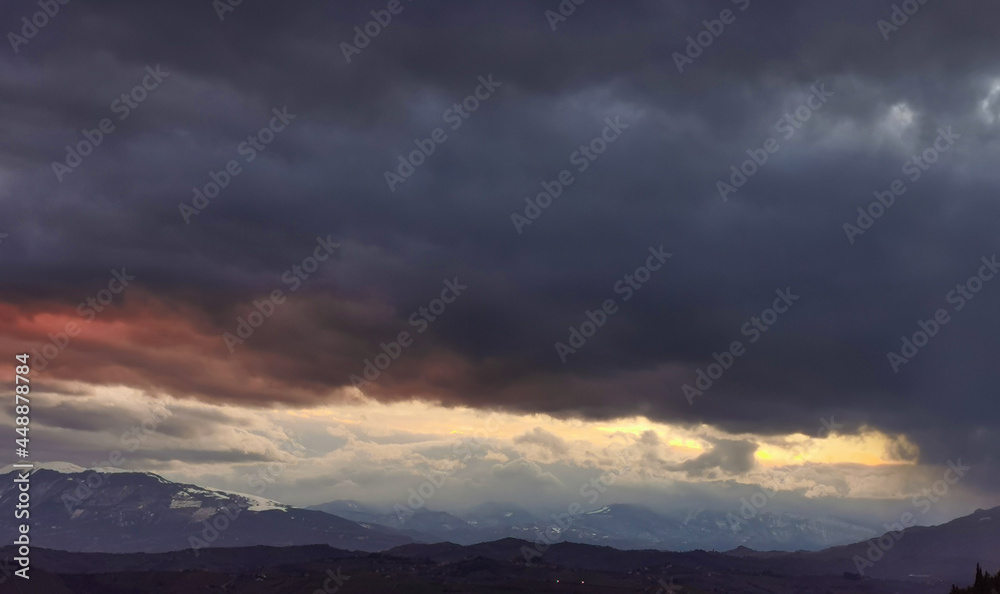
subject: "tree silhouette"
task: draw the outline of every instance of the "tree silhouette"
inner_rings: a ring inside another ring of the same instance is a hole
[[[984,572],[979,564],[977,564],[976,571],[975,580],[972,586],[967,588],[959,588],[953,584],[951,594],[1000,594],[1000,570],[995,576],[991,576],[989,572]]]

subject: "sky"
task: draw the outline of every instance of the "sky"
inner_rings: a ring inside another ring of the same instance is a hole
[[[773,510],[880,517],[908,507],[952,467],[969,468],[921,521],[939,521],[1000,503],[1000,418],[997,414],[997,244],[1000,75],[995,3],[730,1],[342,2],[68,2],[48,17],[36,3],[18,0],[0,7],[7,43],[0,56],[0,349],[10,357],[0,376],[13,383],[17,353],[31,353],[31,457],[97,466],[119,451],[120,465],[208,486],[250,491],[250,477],[267,473],[266,496],[299,506],[349,498],[391,506],[427,479],[445,477],[429,508],[458,509],[497,499],[535,509],[564,507],[586,482],[612,471],[620,478],[600,503],[633,502],[660,509],[738,508],[741,496],[774,489]],[[14,425],[11,407],[1,408],[4,425]]]

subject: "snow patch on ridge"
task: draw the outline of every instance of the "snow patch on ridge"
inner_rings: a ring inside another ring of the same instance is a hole
[[[217,489],[201,487],[196,488],[211,496],[222,499],[230,499],[234,497],[246,499],[250,504],[246,511],[253,511],[258,512],[262,511],[277,510],[286,512],[292,507],[269,499],[253,495]]]
[[[84,472],[88,469],[66,462],[52,462],[48,463],[36,463],[31,471],[40,470],[48,470],[68,474],[74,474]],[[15,469],[13,465],[8,465],[0,469],[0,474],[5,474],[16,471],[24,472],[24,469]]]

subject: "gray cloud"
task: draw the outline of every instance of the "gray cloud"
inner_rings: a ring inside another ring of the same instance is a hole
[[[569,447],[565,440],[554,434],[545,430],[540,427],[536,427],[530,431],[513,439],[513,442],[517,444],[531,444],[540,446],[550,451],[554,454],[563,454],[569,451]]]
[[[73,316],[77,305],[106,285],[110,268],[129,267],[140,285],[98,319],[125,324],[127,338],[106,338],[91,325],[48,369],[51,377],[159,388],[179,396],[260,406],[275,402],[316,403],[333,399],[385,342],[411,327],[408,317],[439,294],[442,279],[457,277],[471,287],[366,393],[385,400],[419,397],[464,405],[596,419],[632,415],[762,434],[812,433],[832,410],[851,432],[868,425],[913,438],[925,463],[958,459],[990,465],[970,479],[995,490],[999,424],[990,411],[1000,373],[991,358],[1000,321],[990,284],[900,374],[893,374],[885,355],[942,306],[949,290],[975,273],[981,256],[995,254],[997,125],[984,118],[997,77],[996,3],[928,4],[886,42],[875,25],[891,5],[853,0],[832,5],[756,2],[681,76],[670,59],[720,6],[706,2],[587,4],[553,34],[537,2],[414,3],[350,65],[337,46],[368,18],[369,6],[292,2],[276,6],[245,4],[221,23],[206,2],[142,4],[107,0],[72,5],[0,68],[0,218],[4,231],[0,324],[5,339],[40,347],[48,332],[18,323],[55,310]],[[341,260],[327,264],[233,356],[220,339],[272,288],[286,288],[281,274],[309,254],[318,235],[343,242]],[[820,80],[836,94],[728,203],[720,201],[715,182],[774,132],[774,124]],[[841,227],[902,173],[901,164],[933,141],[940,126],[954,126],[963,139],[852,246]],[[605,116],[621,115],[632,127],[520,236],[509,217],[570,163],[570,153],[599,133]],[[662,245],[676,256],[563,366],[552,347],[614,293],[614,283],[641,265],[648,246]],[[441,123],[444,111],[474,90],[477,76],[491,73],[504,85],[393,194],[382,173]],[[791,286],[803,297],[692,407],[680,390],[741,334],[741,325],[769,305],[774,289]],[[299,117],[188,226],[177,207],[234,157],[239,143],[266,124],[272,107],[287,106]],[[111,102],[158,63],[172,74],[61,184],[50,164],[110,112]],[[53,411],[58,425],[83,431],[101,427],[91,411]],[[915,115],[900,135],[884,129],[886,117],[902,104]],[[0,9],[0,22],[15,23],[35,4],[9,3]],[[721,453],[711,466],[739,468],[744,452]]]
[[[719,440],[713,444],[711,449],[697,457],[679,464],[674,469],[686,472],[690,477],[699,477],[704,476],[710,471],[720,471],[726,475],[741,475],[753,469],[756,463],[754,457],[758,444],[749,441]]]

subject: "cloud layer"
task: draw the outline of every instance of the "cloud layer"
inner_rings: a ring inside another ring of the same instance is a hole
[[[596,420],[641,415],[657,421],[761,435],[818,434],[832,415],[851,433],[870,427],[909,438],[928,465],[960,458],[980,469],[969,479],[996,490],[1000,424],[995,411],[998,283],[988,282],[959,309],[950,296],[1000,251],[995,234],[1000,80],[994,2],[927,3],[895,32],[878,25],[891,19],[892,3],[634,2],[583,5],[553,32],[544,13],[557,3],[411,2],[348,64],[342,48],[382,5],[289,2],[278,6],[245,3],[220,20],[209,3],[190,1],[153,5],[108,1],[70,4],[0,64],[0,231],[9,235],[0,246],[0,343],[7,352],[58,350],[63,331],[71,340],[42,372],[44,379],[127,386],[213,404],[314,406],[356,398],[352,376],[364,379],[363,394],[387,402],[420,399],[458,406]],[[753,451],[736,442],[722,442],[683,470],[742,469]],[[888,359],[941,308],[951,320],[896,373]],[[674,59],[721,12],[731,8],[736,19],[680,73]],[[746,351],[690,405],[684,393],[736,340]],[[392,190],[385,177],[439,129],[448,137]],[[860,236],[844,230],[858,218],[897,179],[907,188]],[[526,227],[511,220],[566,170],[574,179]],[[72,163],[66,147],[79,147],[107,117],[115,126],[71,172],[57,176],[53,162]],[[769,160],[723,201],[718,185],[762,150]],[[0,8],[0,21],[14,30],[37,6],[17,2]],[[564,444],[540,430],[524,434],[519,442],[557,455]],[[927,156],[944,127],[959,136],[932,164]],[[768,325],[777,289],[801,297]],[[573,344],[572,329],[591,336],[563,363],[555,343]],[[121,294],[105,291],[122,266],[136,279]],[[341,244],[334,259],[312,261],[322,240]],[[500,84],[488,98],[468,102],[488,75]],[[647,276],[651,248],[674,254]],[[169,73],[152,90],[147,68]],[[277,130],[275,108],[295,115]],[[607,118],[624,123],[610,143]],[[199,209],[185,220],[181,203]],[[446,282],[469,287],[445,294]],[[210,199],[196,203],[196,186]]]

